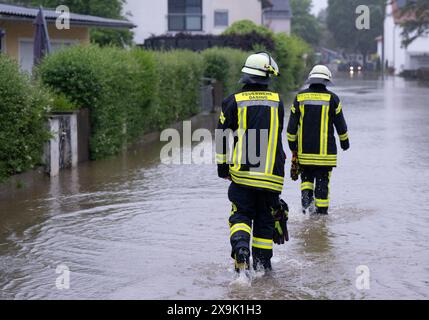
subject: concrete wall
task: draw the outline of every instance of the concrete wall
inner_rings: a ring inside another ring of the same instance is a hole
[[[168,24],[167,20],[168,10],[168,0],[159,0],[155,2],[151,0],[128,0],[124,10],[125,11],[133,14],[128,18],[138,27],[134,29],[135,35],[135,42],[139,44],[143,43],[145,39],[153,35],[160,35],[168,33]],[[248,19],[258,24],[262,24],[262,6],[260,0],[203,0],[203,33],[216,34],[222,33],[226,27],[214,27],[214,14],[216,10],[227,10],[229,15],[229,24],[239,20]],[[200,32],[192,32],[195,33],[202,33]]]
[[[0,28],[4,29],[6,32],[3,43],[3,51],[15,59],[19,60],[19,43],[20,39],[33,39],[35,30],[31,21],[6,21],[0,19]],[[89,27],[72,26],[70,30],[60,30],[56,29],[54,24],[51,24],[47,27],[52,41],[58,41],[69,40],[81,43],[90,43]]]

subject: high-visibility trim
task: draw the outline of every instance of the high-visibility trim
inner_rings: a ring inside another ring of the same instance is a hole
[[[310,154],[302,154],[304,153],[298,154],[298,156],[300,159],[305,159],[309,160],[313,159],[320,160],[335,160],[337,159],[337,155],[330,155]]]
[[[303,94],[298,94],[297,98],[298,102],[311,101],[318,101],[323,102],[320,104],[324,104],[324,102],[330,102],[331,98],[331,94],[321,93],[301,93]]]
[[[307,190],[311,190],[314,191],[314,183],[308,182],[303,182],[301,185],[301,191]]]
[[[266,181],[262,181],[253,179],[241,178],[238,177],[232,173],[231,172],[231,177],[234,183],[246,186],[270,190],[278,192],[282,192],[283,190],[283,185]]]
[[[234,224],[230,229],[230,237],[231,237],[236,233],[240,231],[243,231],[251,235],[252,231],[251,227],[248,225],[244,223]]]
[[[299,159],[299,163],[302,165],[306,165],[323,166],[329,166],[336,167],[337,165],[337,160],[311,160]]]
[[[216,154],[216,163],[219,164],[226,164],[227,162],[227,155],[225,154]]]
[[[254,180],[262,180],[272,182],[279,184],[284,184],[284,178],[282,177],[271,174],[267,174],[259,172],[249,171],[237,171],[232,168],[231,167],[230,172],[231,174],[237,176],[238,178],[242,178]]]
[[[239,170],[240,170],[241,166],[244,162],[242,158],[243,158],[243,146],[245,133],[247,129],[247,107],[242,108],[238,109],[238,127],[239,125],[238,134],[238,141],[235,147],[234,152],[233,161],[234,165],[234,169]]]
[[[339,137],[341,141],[345,141],[349,139],[348,133],[346,133],[344,134],[339,136]]]
[[[295,114],[296,113],[296,109],[294,105],[292,105],[291,108],[291,112]]]
[[[336,110],[336,115],[339,115],[341,113],[342,109],[342,105],[340,102]]]
[[[278,140],[279,123],[278,110],[275,108],[271,108],[271,120],[269,138],[268,148],[267,153],[267,157],[265,171],[266,174],[272,174],[274,170]]]
[[[292,142],[296,142],[298,140],[298,136],[297,135],[293,135],[289,133],[287,133],[287,135],[288,141]]]
[[[301,113],[300,120],[299,137],[299,143],[298,150],[300,154],[302,153],[303,149],[303,122],[305,114],[305,107],[304,105],[300,105],[300,115]]]
[[[317,199],[316,197],[315,201],[315,205],[320,208],[325,208],[329,207],[330,201],[329,199]]]
[[[224,116],[224,112],[221,112],[220,116],[220,120],[219,118],[221,124],[223,125],[225,123],[226,119],[225,114]]]
[[[325,105],[322,106],[321,117],[320,138],[320,154],[322,155],[326,155],[327,153],[328,138],[329,118],[329,106]]]
[[[262,249],[268,250],[272,250],[273,248],[273,240],[271,239],[266,239],[258,238],[254,237],[252,243],[252,247]]]
[[[250,92],[246,92],[240,93],[235,95],[236,100],[237,104],[238,102],[247,101],[253,101],[257,100],[262,101],[264,100],[276,102],[280,102],[280,98],[279,94],[273,92],[261,91],[248,91]]]
[[[266,106],[276,108],[280,107],[279,106],[279,102],[267,100],[255,100],[253,101],[243,101],[237,102],[237,107],[240,108],[248,107],[253,106]]]

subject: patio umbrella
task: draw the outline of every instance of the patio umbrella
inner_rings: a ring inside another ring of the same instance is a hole
[[[34,66],[38,65],[41,61],[43,57],[51,52],[51,47],[49,35],[47,25],[46,19],[45,19],[42,6],[41,5],[38,14],[34,22],[35,27],[34,48]]]

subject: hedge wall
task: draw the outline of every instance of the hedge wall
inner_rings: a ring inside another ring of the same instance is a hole
[[[41,163],[43,150],[43,143],[50,137],[45,127],[48,109],[50,108],[51,99],[49,94],[37,84],[32,84],[27,76],[20,73],[19,68],[16,62],[3,54],[0,54],[0,153],[0,181],[4,180],[7,176],[25,171]]]

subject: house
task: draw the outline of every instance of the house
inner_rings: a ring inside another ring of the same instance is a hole
[[[275,32],[282,32],[290,34],[291,30],[291,26],[292,12],[289,0],[271,0],[272,6],[265,8],[263,14],[263,24],[268,27]]]
[[[400,9],[406,5],[408,0],[394,0],[389,2],[386,8],[386,17],[384,25],[385,29],[384,50],[385,50],[384,61],[384,65],[393,70],[395,74],[399,74],[410,71],[415,71],[424,68],[429,68],[429,37],[426,35],[421,36],[411,43],[407,48],[402,45],[402,31],[401,22],[405,19],[410,19],[410,17],[401,17],[400,13]],[[378,44],[378,53],[381,58],[382,55],[382,45],[383,37],[377,38]]]
[[[153,0],[127,0],[125,7],[125,11],[130,13],[130,20],[137,25],[135,32],[135,42],[140,45],[146,39],[153,35],[157,36],[167,34],[175,34],[181,32],[195,34],[220,34],[233,23],[237,21],[246,19],[262,26],[264,10],[272,6],[272,0],[161,0],[156,1],[156,5]]]
[[[19,62],[22,70],[31,72],[33,65],[33,41],[35,29],[33,23],[38,13],[39,9],[5,4],[0,4],[0,51],[14,58]],[[56,22],[61,13],[54,10],[44,10],[44,14],[48,24],[48,31],[50,36],[52,49],[54,51],[66,46],[77,44],[85,44],[90,42],[90,28],[95,27],[118,28],[126,28],[130,29],[134,27],[132,23],[128,21],[109,19],[98,17],[70,13],[70,29],[57,29]]]

